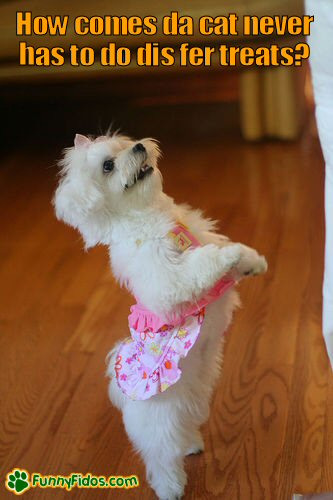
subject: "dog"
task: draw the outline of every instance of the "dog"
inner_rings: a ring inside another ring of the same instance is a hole
[[[159,499],[174,500],[182,497],[186,483],[184,456],[204,451],[204,443],[199,429],[208,418],[210,401],[221,368],[223,336],[231,321],[233,312],[239,303],[236,285],[242,277],[264,273],[268,267],[265,258],[252,249],[216,233],[215,223],[187,205],[177,204],[162,191],[162,175],[157,167],[161,149],[155,139],[147,138],[137,141],[118,133],[94,138],[76,134],[73,147],[66,149],[60,163],[61,175],[54,199],[56,217],[80,231],[87,249],[101,243],[108,247],[111,265],[115,278],[133,294],[137,302],[131,309],[129,320],[131,337],[117,344],[107,358],[107,374],[110,378],[109,396],[113,404],[121,411],[128,436],[145,463],[147,479]]]

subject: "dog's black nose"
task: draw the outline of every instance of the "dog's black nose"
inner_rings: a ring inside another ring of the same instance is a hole
[[[146,150],[143,144],[141,143],[137,143],[133,148],[133,152],[145,152]]]

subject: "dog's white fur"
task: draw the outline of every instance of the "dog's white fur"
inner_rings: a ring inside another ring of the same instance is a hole
[[[74,148],[67,149],[61,162],[62,175],[55,197],[56,216],[79,230],[87,248],[101,243],[108,246],[112,269],[117,280],[131,291],[145,307],[166,318],[170,312],[181,312],[186,305],[201,298],[225,273],[232,273],[237,280],[244,275],[264,272],[267,267],[265,259],[246,246],[232,243],[226,238],[214,233],[215,223],[203,217],[201,212],[184,205],[178,205],[162,191],[162,180],[157,164],[160,153],[157,142],[149,138],[139,141],[145,147],[133,149],[138,142],[117,134],[101,137],[94,141],[83,136],[77,136]],[[182,378],[166,391],[145,401],[132,401],[118,388],[114,370],[117,345],[109,355],[107,373],[110,378],[109,395],[114,405],[122,411],[124,424],[129,437],[145,462],[148,480],[159,498],[171,500],[182,497],[186,481],[183,463],[185,455],[202,451],[204,446],[199,427],[207,420],[212,392],[220,370],[222,345],[222,334],[228,327],[238,300],[237,292],[232,288],[217,301],[209,305],[199,338],[187,357],[181,361]],[[177,221],[184,222],[204,246],[179,253],[167,234]],[[135,183],[140,168],[146,165],[153,167],[153,171]],[[103,163],[109,159],[113,160],[113,172],[103,173]]]

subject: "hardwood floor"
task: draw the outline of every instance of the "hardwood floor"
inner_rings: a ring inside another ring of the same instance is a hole
[[[267,275],[246,281],[239,286],[243,306],[237,313],[226,339],[224,369],[213,402],[210,420],[203,430],[206,448],[204,454],[185,459],[189,478],[185,499],[262,500],[288,500],[294,492],[333,491],[333,379],[321,334],[321,287],[323,263],[323,163],[317,138],[309,125],[298,143],[245,144],[237,135],[189,137],[187,141],[163,140],[164,159],[161,164],[167,191],[177,199],[205,209],[210,216],[221,220],[221,232],[253,246],[266,255],[270,266]],[[139,475],[140,489],[124,490],[74,490],[70,496],[78,499],[99,498],[155,498],[144,479],[144,469],[139,459],[132,451],[123,428],[120,415],[108,402],[104,360],[114,341],[127,335],[127,315],[132,299],[116,285],[110,273],[105,248],[96,248],[85,254],[78,234],[55,219],[50,201],[56,182],[56,168],[47,168],[60,153],[55,147],[44,153],[22,148],[3,157],[0,172],[2,227],[0,251],[1,315],[0,383],[1,417],[0,436],[1,498],[14,498],[3,486],[4,475],[15,466],[47,474],[67,474],[73,471],[107,475]],[[68,498],[66,491],[33,489],[26,493],[26,498],[47,499]]]

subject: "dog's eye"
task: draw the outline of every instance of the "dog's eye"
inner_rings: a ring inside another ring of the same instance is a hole
[[[110,173],[114,168],[114,160],[110,159],[106,160],[105,160],[103,164],[103,173]]]

